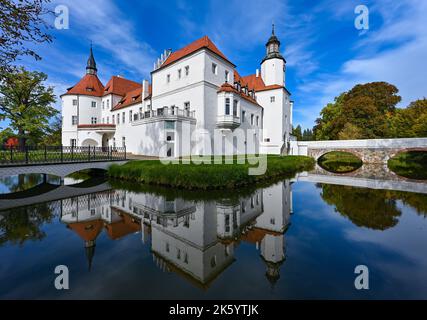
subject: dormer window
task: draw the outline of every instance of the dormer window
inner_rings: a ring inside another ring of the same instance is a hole
[[[181,69],[178,69],[178,79],[181,79],[182,71]]]
[[[86,91],[90,92],[94,91],[94,89],[90,87],[88,87],[87,86]]]
[[[91,102],[91,107],[94,108],[98,107],[97,106],[97,103],[94,101]]]
[[[188,76],[189,74],[189,66],[185,66],[185,75]]]

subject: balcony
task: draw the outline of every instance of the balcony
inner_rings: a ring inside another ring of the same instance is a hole
[[[241,122],[240,121],[240,117],[233,115],[222,115],[217,117],[217,127],[227,129],[233,129],[239,126],[240,126]]]
[[[85,131],[106,132],[115,132],[116,126],[115,124],[109,124],[102,123],[98,124],[82,124],[78,125],[78,130],[80,131],[84,130]]]
[[[166,120],[189,119],[195,119],[195,110],[191,111],[186,109],[181,109],[177,107],[164,107],[154,110],[146,111],[138,114],[134,114],[133,120],[136,121],[147,120],[151,119],[155,120],[157,119],[162,120]]]

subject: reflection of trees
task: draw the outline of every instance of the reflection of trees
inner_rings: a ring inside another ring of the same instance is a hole
[[[322,185],[322,191],[321,195],[325,202],[335,206],[337,212],[344,216],[348,217],[352,222],[358,226],[379,230],[384,230],[395,226],[398,222],[397,217],[401,216],[401,211],[397,208],[395,199],[391,196],[390,192],[383,190],[376,190],[364,188],[357,188],[345,186],[333,185]]]
[[[392,194],[393,198],[400,200],[406,205],[410,206],[416,210],[418,214],[422,215],[427,218],[427,194],[423,194],[406,192],[393,191]]]
[[[10,193],[18,192],[21,191],[29,189],[43,182],[43,175],[39,174],[20,174],[22,175],[15,176],[11,176],[5,177],[1,179],[1,183],[7,187]]]
[[[45,236],[45,232],[41,228],[44,223],[50,223],[54,216],[54,206],[48,203],[28,207],[16,208],[6,211],[0,213],[0,246],[7,242],[11,242],[13,244],[17,244],[21,245],[28,240],[42,240]]]

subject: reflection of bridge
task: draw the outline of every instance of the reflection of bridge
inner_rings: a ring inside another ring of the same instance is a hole
[[[296,180],[301,181],[329,184],[376,189],[410,192],[427,194],[427,183],[424,181],[411,180],[399,177],[387,168],[387,165],[373,165],[365,164],[356,171],[344,174],[338,174],[329,172],[316,165],[315,170],[298,174]]]
[[[386,162],[395,155],[401,152],[410,151],[427,151],[427,138],[404,138],[400,139],[375,139],[353,140],[316,141],[295,141],[291,142],[291,153],[294,155],[303,155],[310,156],[316,159],[320,158],[322,155],[332,151],[341,151],[353,153],[365,163],[382,163]]]
[[[91,169],[101,169],[106,170],[110,165],[115,164],[123,164],[127,162],[126,160],[124,161],[96,161],[92,162],[70,163],[53,164],[35,165],[29,165],[27,166],[23,165],[12,167],[0,167],[0,178],[16,175],[36,173],[54,175],[63,178],[72,173],[84,170]]]
[[[19,207],[28,206],[41,203],[64,199],[72,198],[84,195],[89,194],[106,191],[112,189],[107,182],[105,182],[100,184],[84,188],[80,187],[72,186],[61,185],[53,188],[49,191],[38,195],[22,198],[14,199],[2,199],[0,202],[0,211]]]

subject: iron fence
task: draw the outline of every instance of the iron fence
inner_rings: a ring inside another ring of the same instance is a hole
[[[14,147],[4,147],[0,147],[0,166],[22,165],[41,164],[75,163],[82,162],[113,161],[126,160],[126,147],[105,147],[83,146],[44,146],[40,147],[36,146]]]

